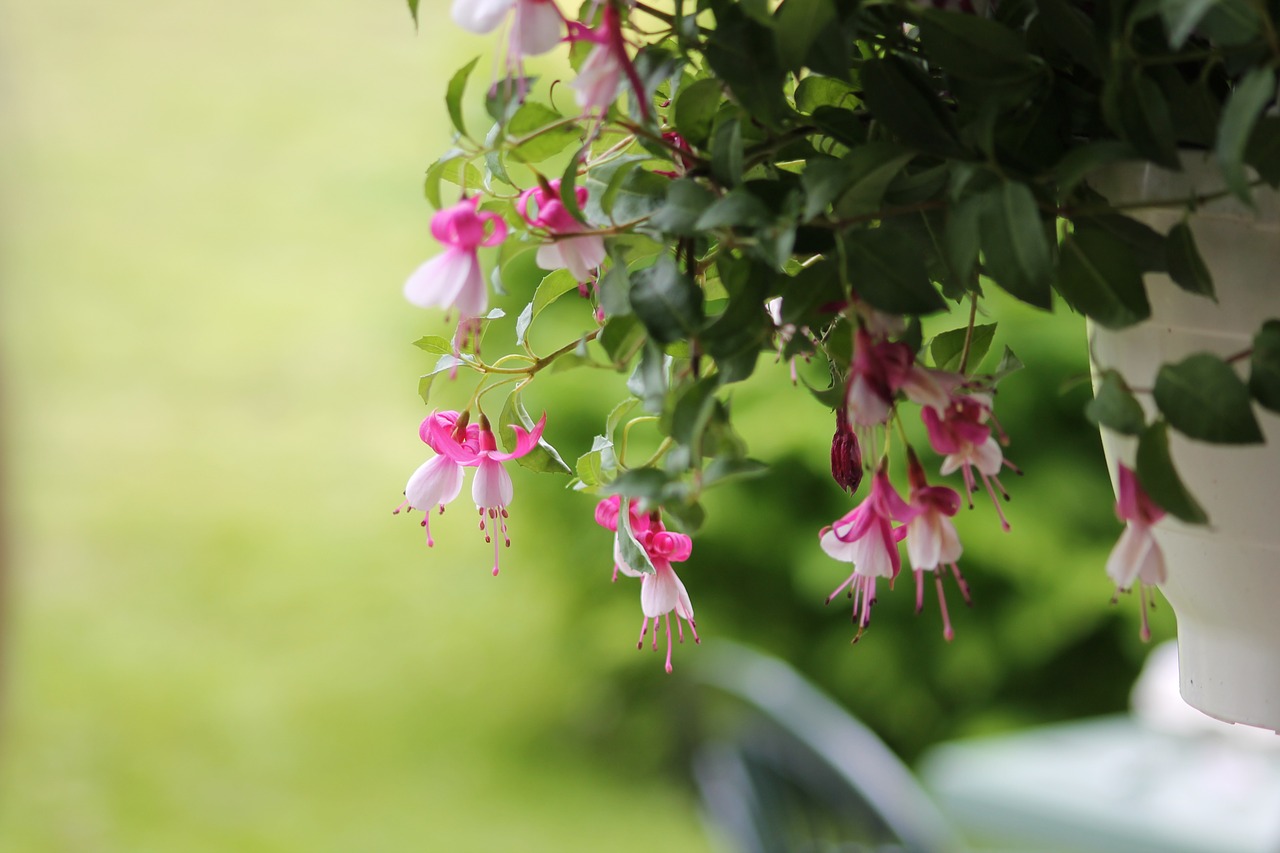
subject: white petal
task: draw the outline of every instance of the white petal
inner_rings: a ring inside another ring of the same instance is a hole
[[[919,570],[935,570],[941,560],[942,541],[937,520],[939,516],[936,512],[925,512],[910,521],[908,525],[908,533],[906,538],[908,558],[912,567]]]
[[[430,511],[438,505],[447,504],[457,497],[461,490],[464,472],[461,466],[444,456],[436,456],[417,468],[409,479],[405,489],[406,499],[412,508],[424,511]]]
[[[530,56],[544,53],[553,49],[560,43],[564,28],[564,21],[553,3],[531,2],[531,0],[518,0],[516,28],[512,36],[512,44],[522,55]]]
[[[854,558],[854,543],[843,541],[837,537],[834,530],[829,530],[820,537],[820,544],[825,553],[838,561],[852,563]]]
[[[1003,454],[999,445],[993,437],[988,437],[984,443],[974,448],[970,455],[975,466],[983,475],[992,476],[999,474],[1003,464]]]
[[[474,264],[472,257],[467,253],[447,248],[443,253],[421,264],[406,281],[403,290],[405,298],[413,305],[424,308],[439,307],[448,309],[452,307],[472,271]]]
[[[479,462],[473,481],[473,500],[478,508],[501,508],[510,504],[513,497],[513,486],[511,478],[501,463],[486,457]]]
[[[1120,538],[1109,556],[1106,566],[1106,572],[1118,589],[1125,590],[1130,587],[1141,571],[1150,551],[1155,544],[1149,530],[1144,527],[1130,523],[1126,527]]]
[[[538,267],[548,271],[568,268],[562,253],[560,242],[552,242],[539,245],[535,257]]]
[[[860,575],[871,577],[893,577],[893,567],[891,555],[878,532],[873,529],[865,536],[854,542],[854,558],[855,572]]]
[[[642,609],[645,616],[652,619],[667,613],[675,608],[683,588],[669,564],[658,563],[655,573],[645,575],[642,579],[641,599]]]
[[[487,288],[477,260],[473,256],[469,256],[470,262],[470,267],[462,285],[453,303],[453,307],[457,308],[461,317],[466,318],[483,317],[487,312]]]
[[[497,28],[508,12],[515,4],[516,0],[454,0],[452,7],[452,16],[456,24],[464,29],[477,34],[487,33]]]

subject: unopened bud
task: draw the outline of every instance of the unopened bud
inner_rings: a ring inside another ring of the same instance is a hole
[[[831,450],[831,469],[833,478],[840,486],[851,494],[855,493],[863,477],[862,459],[858,439],[848,420],[845,408],[841,405],[836,411],[837,423],[836,430],[833,436]]]

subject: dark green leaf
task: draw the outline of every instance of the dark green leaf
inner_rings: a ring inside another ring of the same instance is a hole
[[[1204,16],[1219,0],[1159,0],[1159,10],[1166,27],[1170,46],[1176,50],[1180,49]]]
[[[729,6],[717,14],[717,25],[713,33],[708,36],[703,53],[716,76],[728,85],[736,101],[756,120],[768,125],[777,124],[789,111],[782,93],[785,71],[777,56],[773,34],[768,27],[743,15],[737,6]]]
[[[1090,19],[1077,7],[1067,0],[1037,0],[1038,18],[1042,20],[1045,34],[1065,50],[1067,55],[1096,76],[1101,76],[1103,69],[1103,54]]]
[[[855,89],[845,81],[831,77],[810,74],[800,81],[794,93],[794,98],[797,110],[804,113],[813,113],[822,107],[843,108],[856,103]]]
[[[735,117],[724,121],[715,128],[711,145],[711,170],[717,181],[726,186],[736,186],[742,179],[744,164],[744,149],[741,125]]]
[[[1141,155],[1171,170],[1180,170],[1176,144],[1177,135],[1174,129],[1167,101],[1160,87],[1149,77],[1139,72],[1124,74],[1113,72],[1106,80],[1103,90],[1101,104],[1104,119],[1121,137]]]
[[[1216,299],[1212,278],[1197,249],[1192,231],[1187,222],[1180,222],[1171,229],[1167,237],[1166,254],[1169,276],[1182,290]]]
[[[905,143],[925,152],[943,156],[962,156],[964,152],[958,142],[953,120],[919,70],[899,59],[890,57],[868,60],[860,70],[864,99],[874,115]]]
[[[935,366],[940,369],[951,371],[959,371],[968,329],[963,327],[941,333],[933,338],[929,347],[931,357]],[[992,344],[997,325],[993,323],[984,325],[975,325],[973,329],[966,369],[971,371],[982,362]]]
[[[716,200],[715,195],[696,181],[687,178],[671,181],[663,205],[653,212],[647,224],[664,233],[680,236],[696,236],[699,231],[698,220],[703,214]]]
[[[1094,399],[1089,402],[1085,409],[1085,416],[1096,426],[1105,427],[1125,435],[1138,435],[1145,429],[1146,421],[1144,412],[1140,404],[1130,391],[1120,374],[1113,370],[1105,370],[1097,386]]]
[[[1051,306],[1051,281],[1053,277],[1053,263],[1048,240],[1033,194],[1024,184],[1008,181],[986,192],[980,223],[986,269],[995,282],[1012,295],[1029,304],[1047,309]]]
[[[1245,162],[1256,170],[1261,177],[1273,188],[1280,187],[1280,116],[1270,116],[1264,115],[1258,119],[1251,134],[1245,153]]]
[[[884,226],[872,230],[851,232],[844,239],[848,278],[856,294],[877,309],[895,314],[926,314],[945,309],[947,304],[930,281],[918,249],[907,234]]]
[[[479,57],[476,57],[456,72],[450,80],[447,87],[446,100],[447,109],[454,126],[461,135],[467,136],[462,111],[462,100],[468,79],[478,62]],[[414,9],[415,20],[416,22],[416,0],[412,0],[411,5]]]
[[[1062,195],[1068,195],[1088,176],[1099,169],[1120,162],[1137,159],[1137,155],[1129,145],[1115,140],[1100,140],[1070,148],[1052,168],[1052,173]]]
[[[1151,499],[1169,513],[1187,523],[1204,524],[1208,522],[1207,515],[1183,484],[1175,469],[1170,455],[1166,423],[1158,421],[1143,431],[1139,439],[1136,461],[1136,473],[1143,489]]]
[[[1268,67],[1253,69],[1240,80],[1226,102],[1219,127],[1219,134],[1215,146],[1215,155],[1230,190],[1245,203],[1252,205],[1252,199],[1244,163],[1245,151],[1256,122],[1264,109],[1273,98],[1276,90],[1275,72]]]
[[[916,152],[904,149],[897,144],[874,142],[854,149],[844,160],[849,173],[850,185],[835,205],[835,213],[838,218],[848,218],[869,214],[880,208],[885,192],[904,167],[916,156]]]
[[[723,99],[724,93],[723,83],[715,79],[702,79],[681,88],[674,102],[672,120],[677,130],[688,143],[699,148],[705,147],[710,138],[713,121]]]
[[[703,231],[725,227],[758,227],[768,224],[773,218],[772,213],[758,197],[743,188],[736,188],[715,201],[703,211],[695,223],[694,231]]]
[[[982,83],[998,83],[1019,80],[1036,74],[1037,70],[1021,39],[1014,31],[995,21],[972,14],[931,9],[925,9],[920,26],[920,39],[931,62],[954,76]]]
[[[851,179],[848,167],[844,162],[831,157],[815,156],[806,163],[801,179],[806,196],[804,218],[807,222],[823,213],[848,185]]]
[[[807,64],[806,60],[811,49],[824,31],[836,25],[837,19],[834,0],[785,0],[774,14],[774,30],[780,59],[784,67],[797,71]]]
[[[653,340],[646,339],[642,351],[641,359],[627,382],[627,389],[635,396],[641,399],[644,410],[652,414],[661,414],[667,387],[667,380],[669,359]]]
[[[1261,405],[1274,412],[1280,412],[1280,320],[1265,321],[1254,339],[1250,366],[1249,389],[1255,400]]]
[[[652,266],[634,273],[631,277],[630,301],[633,311],[645,326],[653,340],[663,344],[692,338],[703,323],[703,293],[693,280],[680,271],[674,259],[666,255]]]
[[[1062,242],[1057,289],[1074,309],[1108,328],[1121,328],[1132,325],[1151,316],[1141,273],[1128,247],[1109,233],[1095,227],[1080,226]]]
[[[1177,364],[1166,364],[1159,370],[1154,389],[1155,402],[1171,426],[1191,438],[1213,443],[1242,444],[1262,443],[1264,439],[1251,407],[1249,389],[1230,366],[1217,356],[1201,353],[1190,356]]]
[[[632,314],[621,316],[609,316],[601,331],[599,340],[606,353],[615,366],[620,368],[630,361],[645,338],[644,330],[640,322]]]

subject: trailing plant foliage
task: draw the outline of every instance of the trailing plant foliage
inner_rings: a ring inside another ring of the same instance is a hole
[[[984,305],[991,287],[1045,311],[1062,304],[1107,328],[1129,327],[1150,317],[1146,275],[1158,273],[1206,301],[1215,298],[1213,283],[1185,220],[1163,235],[1127,215],[1139,206],[1186,210],[1228,195],[1250,205],[1255,188],[1280,185],[1280,119],[1272,114],[1280,53],[1275,4],[1256,0],[1034,0],[940,8],[909,2],[677,0],[662,7],[608,0],[563,8],[545,0],[458,1],[453,17],[471,30],[506,26],[506,77],[478,82],[476,60],[459,69],[445,89],[456,144],[427,170],[425,191],[445,254],[426,262],[405,287],[409,300],[459,316],[455,338],[424,337],[416,344],[433,359],[418,388],[427,405],[442,380],[475,385],[465,409],[424,420],[423,440],[465,468],[506,438],[519,465],[570,476],[572,488],[613,502],[596,520],[615,531],[617,569],[642,576],[645,619],[693,619],[687,595],[671,568],[703,521],[706,489],[763,471],[734,429],[730,392],[760,369],[789,369],[800,396],[834,411],[833,476],[852,492],[865,471],[870,497],[821,533],[822,548],[854,568],[847,582],[860,632],[869,619],[876,578],[897,576],[904,536],[912,570],[960,578],[953,516],[960,494],[929,482],[926,467],[961,473],[966,499],[985,489],[1000,505],[1004,436],[992,414],[998,381],[1021,366]],[[1263,324],[1251,350],[1229,360],[1202,353],[1162,368],[1154,388],[1134,389],[1115,370],[1103,369],[1086,415],[1096,424],[1138,438],[1136,478],[1125,474],[1121,518],[1142,531],[1163,512],[1200,524],[1206,516],[1177,475],[1167,446],[1170,428],[1203,442],[1261,442],[1253,404],[1280,411],[1280,320]],[[612,406],[592,446],[562,453],[551,446],[521,400],[541,375],[574,368],[624,373],[629,395]],[[1089,176],[1119,163],[1144,161],[1177,171],[1183,148],[1211,150],[1223,189],[1197,196],[1140,201],[1102,197]],[[581,333],[544,351],[530,337],[549,305],[580,299]],[[526,300],[511,341],[487,338],[487,288]],[[406,495],[408,507],[429,513],[457,495],[462,476],[451,470]],[[573,72],[550,85],[527,73],[524,59],[562,40]],[[472,493],[485,518],[504,518],[511,493],[486,482]],[[901,425],[910,403],[920,406],[932,451],[911,448]],[[1112,571],[1118,586],[1158,580],[1162,568],[1132,564]],[[957,328],[925,340],[920,318],[946,313]],[[642,455],[628,445],[641,424],[660,436]]]

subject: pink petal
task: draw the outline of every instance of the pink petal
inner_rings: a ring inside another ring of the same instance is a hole
[[[554,3],[531,0],[517,0],[517,10],[511,38],[511,47],[513,52],[519,55],[530,56],[545,53],[556,47],[562,39],[564,30],[564,20]]]
[[[503,461],[513,459],[527,455],[538,443],[544,431],[546,420],[545,411],[531,432],[519,426],[512,424],[512,428],[516,435],[516,447],[511,453],[490,453],[492,459]]]

